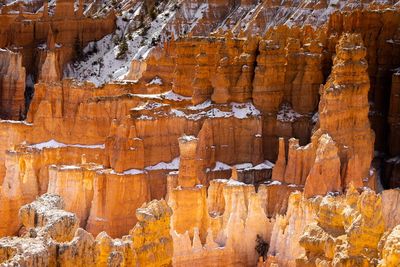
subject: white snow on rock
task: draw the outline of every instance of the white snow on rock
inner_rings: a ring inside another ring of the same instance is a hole
[[[164,104],[156,102],[149,102],[145,103],[136,107],[131,109],[132,110],[136,111],[145,110],[149,110],[159,108],[165,106],[167,106],[168,105]]]
[[[160,77],[156,76],[156,77],[152,79],[149,83],[151,85],[162,85],[163,83],[162,79]]]
[[[268,169],[272,169],[275,165],[269,161],[268,160],[260,164],[253,167],[252,169],[257,170]]]
[[[249,102],[244,104],[238,103],[231,103],[232,109],[233,112],[235,117],[241,119],[246,118],[250,116],[258,116],[260,115],[260,111],[256,109],[252,103]]]
[[[302,117],[302,115],[293,110],[291,106],[287,103],[283,103],[285,104],[282,104],[281,108],[277,114],[277,120],[283,122],[293,122],[297,120],[298,118]]]
[[[217,161],[215,166],[212,170],[213,172],[218,171],[230,170],[231,168],[232,167],[222,162]]]
[[[154,118],[146,115],[142,115],[137,118],[135,119],[138,120],[154,120]]]
[[[169,163],[161,162],[155,165],[144,168],[149,171],[156,170],[177,170],[179,169],[180,159],[181,158],[177,157],[170,162]]]
[[[142,170],[136,169],[129,169],[131,170],[127,170],[121,173],[115,172],[113,169],[110,173],[110,174],[121,175],[121,176],[124,175],[135,175],[142,174],[146,173]]]
[[[52,139],[52,140],[46,142],[29,145],[29,147],[34,148],[41,150],[47,148],[53,148],[72,147],[86,148],[93,149],[103,149],[105,148],[105,144],[91,145],[71,144],[66,144],[55,141],[57,140]]]
[[[168,92],[161,94],[161,98],[162,97],[168,100],[175,101],[180,101],[187,100],[187,101],[191,100],[191,97],[187,97],[177,94],[172,91],[168,91]]]
[[[319,112],[316,112],[312,117],[312,121],[315,125],[319,120]]]
[[[395,157],[391,158],[386,161],[388,163],[400,164],[400,156]]]
[[[166,91],[168,92],[157,94],[132,94],[130,95],[142,98],[153,99],[164,100],[162,99],[174,101],[180,102],[179,101],[187,100],[187,101],[191,100],[191,97],[188,97],[182,96],[173,92],[174,91]]]
[[[245,119],[251,117],[258,117],[262,114],[251,102],[243,103],[232,103],[224,105],[212,105],[211,101],[208,100],[200,104],[188,106],[184,109],[171,108],[169,115],[179,117],[185,118],[189,120],[199,120],[206,117],[209,118],[225,118],[234,117],[238,119]],[[160,94],[132,94],[132,96],[148,99],[160,100],[164,99],[174,101],[188,101],[192,98],[179,95],[169,90],[168,92]],[[131,109],[137,111],[146,109],[147,110],[157,109],[162,106],[166,106],[168,104],[154,103],[146,103],[142,105]],[[154,120],[155,118],[149,115],[141,115],[137,120]]]
[[[251,185],[246,184],[242,182],[241,182],[231,179],[229,179],[227,183],[228,186],[253,186]]]
[[[255,166],[254,167],[252,163],[243,163],[237,164],[233,166],[234,167],[238,170],[243,170],[247,171],[254,170],[259,170],[272,169],[274,166],[274,164],[268,161],[266,161],[262,163]],[[232,167],[225,163],[217,161],[216,164],[216,166],[211,170],[213,171],[217,171],[228,170],[232,169]]]
[[[279,181],[274,181],[267,183],[267,185],[279,185],[283,184]]]
[[[198,111],[198,113],[191,114],[187,114],[182,110],[171,109],[171,115],[174,115],[178,117],[185,117],[190,120],[198,120],[204,117],[213,118],[223,118],[234,117],[239,119],[243,119],[248,118],[252,116],[260,116],[260,111],[250,102],[240,104],[238,103],[232,103],[226,106],[231,110],[223,111],[216,106],[213,108],[209,109],[212,105],[211,101],[206,101],[203,103],[198,105],[192,106],[187,107],[188,110]]]
[[[190,135],[184,135],[178,139],[182,140],[186,142],[188,142],[198,139],[194,136]]]
[[[204,109],[209,108],[212,104],[211,100],[208,100],[200,104],[191,106],[188,107],[189,110],[200,110]]]
[[[251,163],[240,163],[242,164],[238,164],[234,165],[237,170],[240,170],[249,169],[253,167],[253,164]]]
[[[0,120],[0,123],[4,123],[15,124],[22,124],[30,126],[32,126],[32,124],[30,123],[25,122],[27,121],[23,121],[7,120]]]
[[[64,77],[71,77],[82,81],[87,80],[98,86],[110,81],[117,80],[123,80],[130,70],[130,65],[133,60],[144,60],[155,45],[155,41],[162,38],[168,24],[175,16],[176,11],[172,2],[167,5],[154,20],[150,22],[145,31],[145,26],[139,28],[132,26],[140,21],[139,15],[142,8],[143,3],[138,2],[132,7],[130,12],[127,10],[121,12],[117,19],[117,29],[115,33],[107,35],[99,41],[90,43],[83,51],[87,53],[97,47],[97,52],[90,54],[87,58],[75,63],[69,64],[64,71]],[[118,59],[116,58],[120,50],[121,39],[126,39],[128,50],[123,58]],[[137,28],[137,30],[132,31],[131,28]],[[161,81],[155,80],[156,84]]]
[[[61,165],[59,166],[60,170],[80,170],[81,168],[80,166],[72,165]]]

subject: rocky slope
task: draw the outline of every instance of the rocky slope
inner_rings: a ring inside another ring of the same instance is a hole
[[[161,1],[56,1],[2,1],[0,18],[0,118],[0,129],[0,237],[0,266],[330,266],[398,266],[400,258],[398,247],[400,216],[399,210],[400,158],[398,129],[399,121],[400,13],[396,1],[218,1],[175,0]]]

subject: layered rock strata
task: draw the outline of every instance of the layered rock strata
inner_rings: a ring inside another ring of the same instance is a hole
[[[137,223],[128,235],[120,239],[113,239],[103,232],[95,238],[83,229],[79,228],[79,221],[75,215],[62,210],[64,204],[61,197],[51,194],[45,194],[34,202],[23,207],[19,213],[24,225],[22,237],[6,238],[0,238],[1,264],[5,266],[17,265],[28,266],[72,266],[112,266],[119,265],[130,266],[134,265],[149,266],[171,266],[173,246],[171,237],[169,233],[169,222],[171,211],[164,201],[153,201],[144,205],[136,211]]]
[[[26,111],[24,94],[25,90],[26,71],[23,65],[22,58],[22,54],[0,49],[0,90],[1,94],[0,113],[0,117],[3,119],[15,119],[13,120],[23,119],[24,115]]]
[[[396,262],[398,255],[394,250],[395,246],[393,242],[397,237],[396,226],[399,222],[398,218],[394,224],[383,203],[396,201],[397,196],[385,191],[380,196],[369,189],[360,193],[352,185],[344,195],[327,195],[323,197],[319,196],[315,198],[307,199],[301,193],[293,193],[290,197],[288,211],[285,216],[278,216],[272,232],[268,259],[262,265],[260,262],[258,266],[268,266],[273,263],[285,266],[302,266],[323,264],[327,266],[367,266],[379,263],[386,267],[387,262]]]
[[[378,129],[386,115],[384,111],[387,72],[397,61],[390,59],[388,46],[396,54],[396,32],[399,20],[395,9],[333,14],[329,23],[322,28],[277,26],[261,18],[273,18],[284,7],[287,13],[281,15],[286,23],[293,9],[325,11],[326,1],[315,3],[267,1],[259,4],[252,1],[230,2],[232,10],[223,8],[225,3],[216,1],[204,4],[197,1],[183,1],[189,10],[204,10],[202,16],[179,11],[182,21],[197,20],[202,23],[189,30],[204,34],[222,24],[233,26],[240,37],[218,32],[207,38],[189,36],[166,44],[166,52],[157,47],[146,62],[134,62],[129,79],[139,80],[96,87],[90,83],[58,82],[57,64],[63,62],[63,46],[55,45],[55,39],[71,37],[58,35],[48,39],[48,51],[41,54],[42,69],[40,76],[44,83],[38,83],[26,122],[5,121],[0,123],[0,174],[5,173],[0,192],[1,235],[15,235],[18,231],[27,238],[4,239],[6,250],[4,260],[11,264],[29,265],[28,261],[44,265],[151,265],[204,266],[255,265],[260,256],[255,250],[257,234],[272,246],[266,264],[298,265],[397,265],[398,216],[396,191],[383,191],[382,198],[366,188],[360,196],[351,185],[359,188],[365,185],[374,188],[375,173],[371,168],[374,137],[367,116]],[[53,20],[67,24],[63,16],[82,18],[82,0],[76,15],[69,1],[59,1]],[[396,81],[394,77],[389,121],[393,137],[396,132]],[[286,152],[284,139],[280,139],[278,159],[269,182],[272,165],[264,158],[275,158],[278,136],[291,138]],[[58,197],[46,195],[21,210],[22,222],[16,219],[19,208],[47,191],[59,194],[64,198],[63,206]],[[153,202],[133,213],[142,203],[166,195],[174,213],[170,222],[171,211],[164,202]],[[396,177],[398,162],[395,151],[389,160],[391,177]],[[318,89],[331,70],[331,76],[320,90],[321,98],[318,115],[314,115],[318,102]],[[96,239],[80,228],[72,235],[78,224],[95,234],[106,229]],[[138,221],[130,236],[112,240],[126,233]],[[247,37],[253,31],[266,33],[261,37]],[[24,250],[24,242],[37,249],[33,252]],[[155,11],[154,1],[142,8]],[[297,16],[292,21],[309,20],[304,16]],[[175,246],[173,260],[171,241],[170,230]],[[368,103],[368,90],[371,82],[369,97],[375,105]],[[390,185],[396,185],[396,178],[390,178]],[[347,189],[347,196],[335,195]],[[60,237],[59,231],[66,232],[68,237]],[[73,228],[65,230],[65,221]],[[335,60],[329,62],[336,49]],[[348,31],[362,34],[341,34]],[[20,13],[18,20],[25,21]]]
[[[306,197],[322,194],[332,191],[341,191],[351,183],[357,187],[362,187],[367,180],[374,179],[371,169],[371,163],[373,156],[374,133],[370,128],[368,117],[368,97],[369,82],[367,72],[367,64],[365,58],[366,50],[363,46],[361,36],[354,34],[343,34],[337,46],[337,53],[331,75],[327,83],[321,89],[321,100],[319,106],[319,129],[311,138],[312,142],[306,146],[300,147],[298,140],[294,139],[289,140],[288,160],[285,169],[285,148],[281,142],[279,147],[280,155],[277,164],[278,168],[273,175],[275,179],[289,183],[304,184]]]
[[[192,160],[185,160],[180,163],[179,172],[170,173],[168,180],[168,202],[173,211],[171,223],[171,230],[175,245],[173,262],[174,266],[188,266],[193,264],[201,266],[254,266],[257,262],[260,255],[255,251],[257,235],[267,242],[271,237],[271,232],[275,221],[273,217],[285,214],[288,204],[286,200],[290,193],[301,188],[294,185],[289,186],[277,182],[260,184],[256,193],[255,186],[238,181],[238,171],[234,168],[230,179],[216,179],[211,181],[206,195],[206,188],[201,185],[196,185],[194,178],[196,174]],[[197,139],[190,137],[183,137],[181,147],[185,150],[180,154],[185,157],[195,146]]]

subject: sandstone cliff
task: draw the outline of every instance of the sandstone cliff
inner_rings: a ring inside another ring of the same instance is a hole
[[[318,194],[323,195],[332,191],[342,191],[351,183],[357,187],[362,187],[365,181],[372,179],[371,163],[373,156],[374,133],[370,128],[368,117],[368,96],[369,82],[367,72],[367,64],[365,60],[366,50],[363,46],[361,36],[353,34],[343,34],[336,48],[337,52],[331,74],[326,84],[320,90],[321,98],[319,106],[319,129],[313,134],[311,143],[303,147],[299,147],[299,141],[295,139],[289,140],[289,148],[287,164],[285,169],[285,150],[281,142],[279,150],[281,154],[278,158],[277,168],[274,178],[287,183],[305,184],[305,197],[310,197]],[[353,125],[350,129],[348,124]]]
[[[26,72],[22,60],[22,54],[4,50],[0,50],[0,88],[1,94],[0,115],[2,119],[13,119],[15,120],[22,119],[26,111],[24,94],[25,90],[25,86]]]
[[[399,256],[394,251],[394,245],[393,241],[397,239],[396,228],[384,222],[390,220],[391,216],[385,210],[382,199],[386,192],[381,196],[369,190],[359,193],[351,186],[345,195],[330,195],[308,199],[299,193],[293,193],[290,197],[288,212],[285,216],[277,218],[272,234],[268,259],[262,266],[275,263],[284,266],[301,266],[322,264],[326,266],[368,266],[376,263],[381,259],[380,264],[385,267],[386,261],[395,263]],[[396,197],[390,197],[391,201],[395,201]],[[386,245],[386,250],[382,251]]]
[[[96,239],[90,234],[79,227],[79,219],[73,214],[62,210],[64,202],[59,196],[51,194],[45,194],[32,203],[21,208],[20,216],[24,226],[22,230],[22,237],[0,239],[1,261],[2,266],[83,266],[130,266],[134,265],[149,266],[171,266],[173,246],[171,237],[169,233],[169,219],[171,215],[171,211],[164,201],[153,201],[140,207],[136,213],[138,222],[131,231],[130,235],[126,236],[119,240],[110,238],[105,232],[98,235]]]
[[[34,5],[12,12],[14,5],[8,5],[0,16],[0,47],[12,47],[19,52],[0,52],[0,78],[3,82],[4,104],[15,115],[25,111],[24,86],[32,87],[31,78],[42,80],[35,87],[26,122],[0,121],[0,235],[13,237],[0,239],[0,262],[5,265],[60,266],[229,266],[282,265],[343,266],[373,265],[390,266],[398,263],[398,190],[387,190],[377,195],[374,190],[397,186],[400,162],[397,149],[398,95],[397,75],[391,71],[399,66],[398,30],[400,22],[397,4],[367,1],[338,1],[334,4],[323,1],[220,1],[183,0],[176,5],[174,1],[84,1],[79,1],[76,10],[71,1],[58,0],[55,6],[44,1],[43,11]],[[94,40],[83,51],[84,62],[72,64],[63,72],[64,65],[84,46]],[[91,79],[94,83],[60,79],[64,74]],[[115,28],[113,7],[117,12],[117,27],[114,34],[101,38]],[[261,244],[264,250],[270,244],[269,255],[254,249]],[[25,85],[24,65],[31,77]],[[99,84],[118,77],[126,80]],[[304,21],[313,25],[299,26]]]

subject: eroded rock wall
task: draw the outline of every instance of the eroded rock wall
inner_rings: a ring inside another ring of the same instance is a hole
[[[326,84],[320,89],[321,99],[319,105],[319,128],[312,136],[311,143],[303,147],[299,146],[299,141],[295,139],[289,139],[289,146],[288,159],[285,169],[285,149],[281,143],[279,150],[281,154],[278,158],[278,168],[275,172],[275,179],[288,183],[305,184],[305,197],[311,197],[317,195],[323,195],[332,191],[343,191],[350,183],[357,187],[362,187],[364,183],[374,179],[371,164],[373,156],[373,145],[375,136],[370,127],[368,116],[369,106],[368,101],[369,81],[367,72],[366,51],[360,35],[354,34],[344,34],[336,47],[336,55],[331,75]]]
[[[16,53],[6,50],[0,50],[0,89],[1,93],[0,116],[3,119],[11,119],[16,120],[23,119],[27,107],[25,107],[25,99],[24,95],[25,89],[26,72],[22,60],[22,53]]]
[[[64,203],[61,197],[51,194],[46,194],[31,203],[21,208],[20,216],[24,226],[22,237],[6,238],[0,239],[1,266],[21,265],[28,266],[111,266],[117,265],[128,266],[136,265],[151,266],[171,266],[173,246],[171,236],[169,232],[169,226],[171,211],[164,201],[153,201],[140,207],[136,212],[138,221],[129,234],[121,239],[113,239],[103,232],[95,238],[90,234],[79,227],[79,219],[73,214],[63,210]]]

